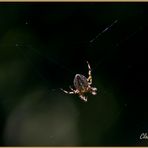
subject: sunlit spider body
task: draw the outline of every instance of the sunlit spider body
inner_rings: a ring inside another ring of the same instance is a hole
[[[76,74],[74,78],[74,83],[73,81],[75,89],[74,91],[74,89],[70,87],[70,90],[72,91],[68,91],[61,89],[61,90],[68,94],[78,94],[80,98],[81,99],[85,101],[86,103],[87,101],[87,97],[84,95],[87,93],[91,93],[92,95],[96,95],[97,88],[93,87],[91,87],[92,82],[91,69],[90,65],[87,61],[88,67],[88,77],[87,79],[84,75],[80,74]]]

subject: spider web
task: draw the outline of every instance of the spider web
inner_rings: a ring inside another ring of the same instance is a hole
[[[34,70],[44,82],[48,80],[47,76],[43,76],[43,75],[41,71],[34,68],[35,63],[31,59],[32,54],[34,54],[39,57],[38,58],[42,60],[43,59],[45,59],[47,62],[47,67],[49,63],[53,65],[59,69],[59,73],[61,71],[65,71],[63,72],[72,75],[70,74],[75,75],[74,69],[73,71],[70,67],[69,67],[63,64],[55,58],[53,56],[44,54],[44,53],[37,49],[31,45],[28,44],[24,42],[17,42],[15,46],[17,46],[15,47],[19,49],[18,50],[19,54],[21,54],[25,61],[29,63],[30,63],[31,66]],[[99,33],[92,39],[90,41],[89,47],[90,45],[91,47],[95,46],[95,41],[96,43],[98,39],[99,41],[99,37],[100,37],[105,33],[106,33],[111,30],[118,21],[118,20],[113,21],[109,26],[108,26]],[[98,63],[97,62],[95,69],[96,71],[98,64]],[[50,89],[53,91],[57,90],[59,89]],[[87,68],[86,61],[84,61],[85,63],[86,68]],[[27,25],[28,25],[28,23],[24,23]],[[102,59],[105,60],[105,58]],[[49,70],[52,71],[52,69]],[[47,68],[48,70],[48,67]],[[59,76],[60,78],[60,75]]]
[[[56,58],[50,56],[45,54],[42,52],[41,52],[37,49],[36,49],[30,45],[23,43],[17,43],[16,46],[18,48],[19,52],[22,56],[26,62],[30,63],[31,67],[40,78],[45,82],[47,81],[48,83],[49,78],[47,74],[48,74],[48,72],[51,74],[51,77],[54,76],[50,73],[52,73],[52,68],[55,67],[57,68],[56,72],[59,73],[59,77],[61,76],[60,73],[61,72],[62,74],[62,71],[66,72],[70,74],[74,74],[74,72],[69,68],[57,60],[55,60]],[[40,63],[36,61],[33,61],[31,56],[33,55],[31,54],[35,54],[36,57],[37,55],[37,59],[42,63],[41,65],[47,64],[43,69],[45,68],[49,69],[49,72],[47,69],[47,73],[42,72],[42,68],[41,68],[39,64],[39,68],[38,70],[38,68],[34,68],[35,64],[38,64]],[[50,89],[53,91],[54,90],[59,90],[57,89],[52,89],[54,88]]]
[[[30,64],[32,68],[35,72],[43,81],[48,83],[48,81],[53,75],[49,77],[48,76],[46,73],[45,76],[42,71],[35,68],[34,67],[36,63],[32,60],[32,54],[38,56],[38,59],[44,60],[45,60],[46,64],[47,64],[45,68],[48,69],[50,70],[46,72],[51,74],[52,72],[52,68],[50,68],[51,65],[57,69],[56,73],[58,73],[57,78],[64,77],[65,73],[67,75],[73,76],[72,78],[72,80],[75,74],[76,74],[74,70],[60,61],[52,55],[51,55],[44,53],[44,49],[43,51],[34,47],[30,44],[28,44],[24,42],[17,42],[15,46],[18,48],[18,51],[22,56],[26,62],[30,63]],[[117,24],[121,22],[120,21],[116,19],[113,21],[112,21],[110,25],[105,25],[108,27],[106,27],[94,37],[86,44],[88,47],[93,49],[99,41],[102,37],[103,39],[104,34],[108,34],[114,29],[115,29]],[[115,42],[112,46],[113,48],[117,48],[122,44],[123,44],[137,33],[140,31],[141,31],[142,27],[139,27],[139,28],[127,35],[122,39],[116,43]],[[96,71],[103,62],[110,56],[110,51],[103,56],[99,62],[94,63],[94,65],[91,65],[92,69]],[[56,86],[56,88],[54,88],[50,87],[49,92],[52,91],[58,91],[63,86]],[[85,61],[83,61],[83,67],[85,66],[85,72],[87,75],[87,68],[86,61],[89,59],[85,58],[83,58],[87,60]],[[69,85],[73,85],[71,80]],[[57,79],[57,81],[61,80],[62,79]],[[28,22],[24,24],[28,25]],[[52,84],[53,86],[55,85],[53,84]],[[69,83],[68,81],[67,84]]]

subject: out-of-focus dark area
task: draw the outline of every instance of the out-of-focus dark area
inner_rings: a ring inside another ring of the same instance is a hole
[[[147,67],[148,33],[148,3],[100,3],[102,2],[95,3],[91,2],[87,3],[40,3],[1,3],[0,4],[0,132],[0,145],[3,146],[132,146],[144,146],[148,145],[148,139],[140,139],[141,133],[148,133],[148,105],[147,101],[148,97],[147,90]],[[70,85],[73,87],[73,81],[75,74],[79,73],[88,76],[87,59],[90,63],[92,70],[93,86],[98,88],[98,92],[96,96],[89,95],[87,103],[83,102],[77,95],[69,95],[62,92],[60,88],[68,90]]]

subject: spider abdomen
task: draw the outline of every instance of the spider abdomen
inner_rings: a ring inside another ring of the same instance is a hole
[[[84,75],[78,74],[76,74],[74,80],[74,84],[75,88],[79,90],[80,91],[85,91],[86,88],[87,90],[88,84],[87,79]]]

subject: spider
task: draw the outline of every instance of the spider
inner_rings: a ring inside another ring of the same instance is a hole
[[[87,97],[84,95],[87,93],[91,93],[92,95],[96,95],[97,88],[93,87],[91,87],[92,81],[91,68],[89,63],[88,62],[87,60],[88,70],[88,77],[87,79],[84,75],[80,74],[76,74],[74,78],[74,81],[73,81],[75,89],[74,90],[71,86],[69,87],[71,91],[67,91],[63,89],[61,89],[64,93],[69,94],[78,94],[80,98],[81,99],[86,102],[87,102]]]

